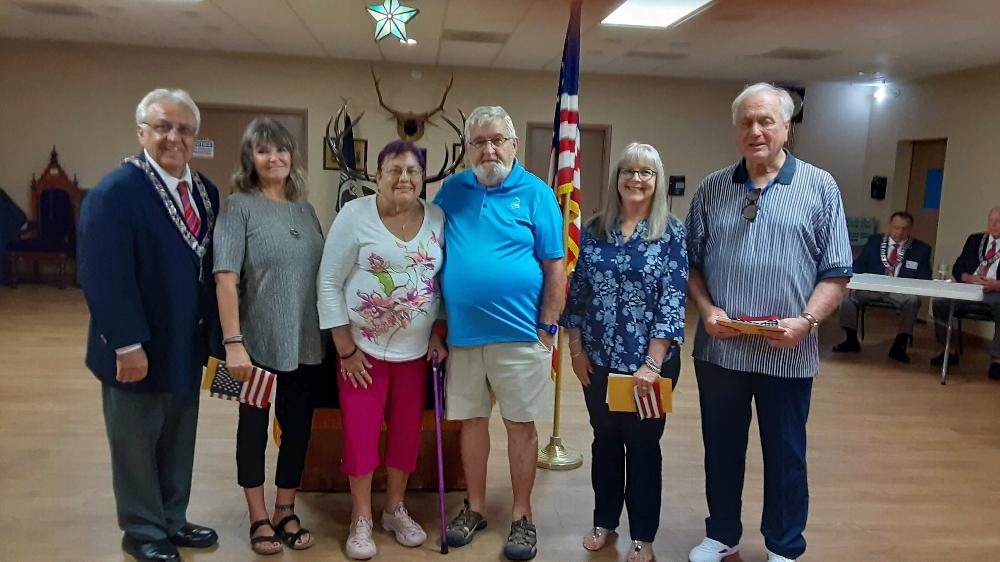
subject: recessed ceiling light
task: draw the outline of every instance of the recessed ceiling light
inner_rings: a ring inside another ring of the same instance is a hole
[[[604,25],[662,28],[666,28],[685,20],[713,2],[715,0],[627,0],[601,22]]]
[[[398,41],[402,44],[407,45],[413,45],[417,44],[417,41],[413,38],[408,38],[406,39],[401,39]]]

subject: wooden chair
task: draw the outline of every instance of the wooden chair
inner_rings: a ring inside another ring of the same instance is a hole
[[[59,267],[59,288],[65,288],[65,278],[69,264],[73,263],[75,272],[76,226],[80,208],[84,194],[75,178],[71,181],[58,162],[57,153],[53,145],[49,163],[38,179],[32,176],[31,195],[31,217],[27,230],[20,239],[8,242],[7,250],[11,264],[10,287],[16,287],[19,263],[23,260],[32,263],[35,279],[39,278],[39,264],[43,262],[55,262]]]

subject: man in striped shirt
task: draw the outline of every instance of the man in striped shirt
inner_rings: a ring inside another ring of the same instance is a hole
[[[690,552],[690,562],[717,562],[737,552],[742,533],[741,514],[745,461],[752,400],[755,404],[764,459],[765,489],[761,529],[770,562],[792,561],[805,551],[804,529],[807,517],[806,428],[812,383],[819,366],[817,324],[838,307],[852,272],[852,256],[841,195],[831,174],[798,159],[782,148],[787,140],[794,105],[787,91],[762,82],[746,88],[732,103],[732,115],[743,160],[705,177],[693,199],[687,220],[690,268],[689,297],[698,307],[701,315],[693,351],[701,405],[708,506],[705,540]],[[764,336],[746,335],[717,323],[721,318],[774,318],[785,331]]]

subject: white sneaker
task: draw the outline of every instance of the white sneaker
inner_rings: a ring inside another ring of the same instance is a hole
[[[411,518],[408,512],[401,502],[393,513],[382,512],[382,526],[384,530],[393,532],[397,541],[401,544],[408,547],[414,547],[422,545],[425,541],[427,537],[426,533],[418,523]]]
[[[361,516],[350,527],[349,536],[346,543],[346,553],[351,559],[360,560],[366,560],[376,556],[376,547],[373,538],[373,522],[370,518]]]
[[[720,542],[706,537],[702,542],[691,550],[689,554],[689,562],[720,562],[726,558],[739,552],[739,545],[731,547]]]
[[[768,557],[767,560],[769,562],[795,562],[795,560],[774,553],[766,549]]]

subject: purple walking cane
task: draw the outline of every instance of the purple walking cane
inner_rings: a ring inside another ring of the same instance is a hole
[[[442,554],[448,554],[448,546],[446,538],[445,497],[443,462],[443,452],[441,423],[444,407],[442,367],[438,359],[436,350],[432,355],[432,369],[435,406],[435,421],[439,500],[440,522],[440,541]]]

